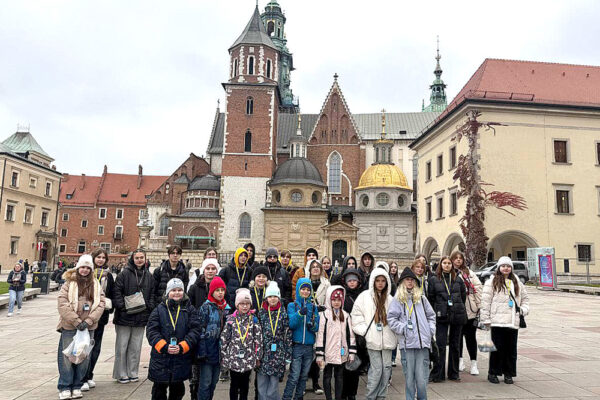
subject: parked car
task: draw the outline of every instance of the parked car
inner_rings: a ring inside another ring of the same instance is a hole
[[[524,285],[529,280],[529,275],[527,267],[527,263],[524,261],[513,261],[513,271]],[[493,275],[498,267],[497,262],[493,262],[493,264],[488,263],[479,269],[475,271],[475,273],[482,283],[482,284]]]

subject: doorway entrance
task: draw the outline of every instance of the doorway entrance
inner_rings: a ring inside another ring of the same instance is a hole
[[[343,240],[334,240],[332,246],[332,266],[335,266],[336,261],[338,261],[340,269],[342,267],[342,263],[344,258],[347,254],[347,242]]]

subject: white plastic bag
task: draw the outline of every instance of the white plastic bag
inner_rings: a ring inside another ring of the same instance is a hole
[[[486,330],[484,330],[484,334],[482,340],[479,341],[478,344],[479,351],[484,352],[492,352],[497,351],[497,350],[492,340],[491,335],[491,331],[489,328]]]
[[[63,350],[63,353],[72,364],[79,364],[85,360],[91,352],[94,345],[94,341],[90,337],[89,331],[87,329],[83,330],[77,330],[72,342],[67,348]]]

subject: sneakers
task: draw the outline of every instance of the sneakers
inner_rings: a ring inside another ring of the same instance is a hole
[[[89,391],[90,389],[89,384],[86,382],[84,382],[81,387],[81,391]]]
[[[119,378],[118,381],[118,383],[123,384],[127,384],[131,381],[130,380],[129,378]]]
[[[476,360],[472,360],[471,362],[471,366],[470,373],[471,375],[475,375],[475,376],[479,375],[479,371],[477,366],[477,362]]]
[[[7,317],[12,317],[13,315],[12,311],[11,313],[10,311],[7,315]]]
[[[464,371],[465,369],[465,365],[464,360],[463,358],[459,358],[459,366],[458,368],[460,372]]]
[[[392,367],[396,367],[397,365],[396,361],[394,361],[396,360],[392,361]]]
[[[131,382],[137,382],[139,381],[139,377],[130,377],[129,380]]]
[[[324,394],[324,392],[322,388],[321,388],[319,384],[315,384],[314,386],[313,384],[313,390],[316,395],[320,395]]]
[[[490,383],[497,384],[499,383],[499,380],[497,376],[495,375],[488,374],[488,380]]]
[[[21,314],[21,309],[18,309],[16,313],[19,314]]]
[[[96,384],[94,380],[91,379],[87,381],[87,383],[90,389],[96,387]]]
[[[72,391],[72,394],[71,399],[79,399],[83,397],[82,391],[76,389]]]
[[[64,390],[59,392],[59,400],[67,400],[72,398],[71,395],[71,391],[69,390]]]

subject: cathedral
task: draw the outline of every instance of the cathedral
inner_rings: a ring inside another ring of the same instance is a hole
[[[295,255],[301,255],[308,246],[339,261],[348,254],[355,255],[368,251],[376,257],[399,260],[413,258],[416,233],[416,158],[408,146],[446,107],[445,85],[441,78],[439,49],[436,59],[435,78],[431,87],[430,105],[421,107],[421,112],[393,113],[388,112],[352,113],[340,85],[340,76],[334,75],[330,89],[318,113],[304,113],[292,91],[291,74],[294,69],[293,56],[287,46],[285,30],[286,17],[277,1],[271,0],[261,14],[258,5],[242,32],[229,48],[229,79],[223,83],[225,102],[217,107],[205,159],[192,154],[149,198],[146,219],[139,224],[148,228],[143,239],[149,249],[162,250],[168,244],[177,243],[190,250],[200,250],[214,244],[221,253],[229,253],[248,242],[254,243],[259,254],[269,247],[289,250]]]

